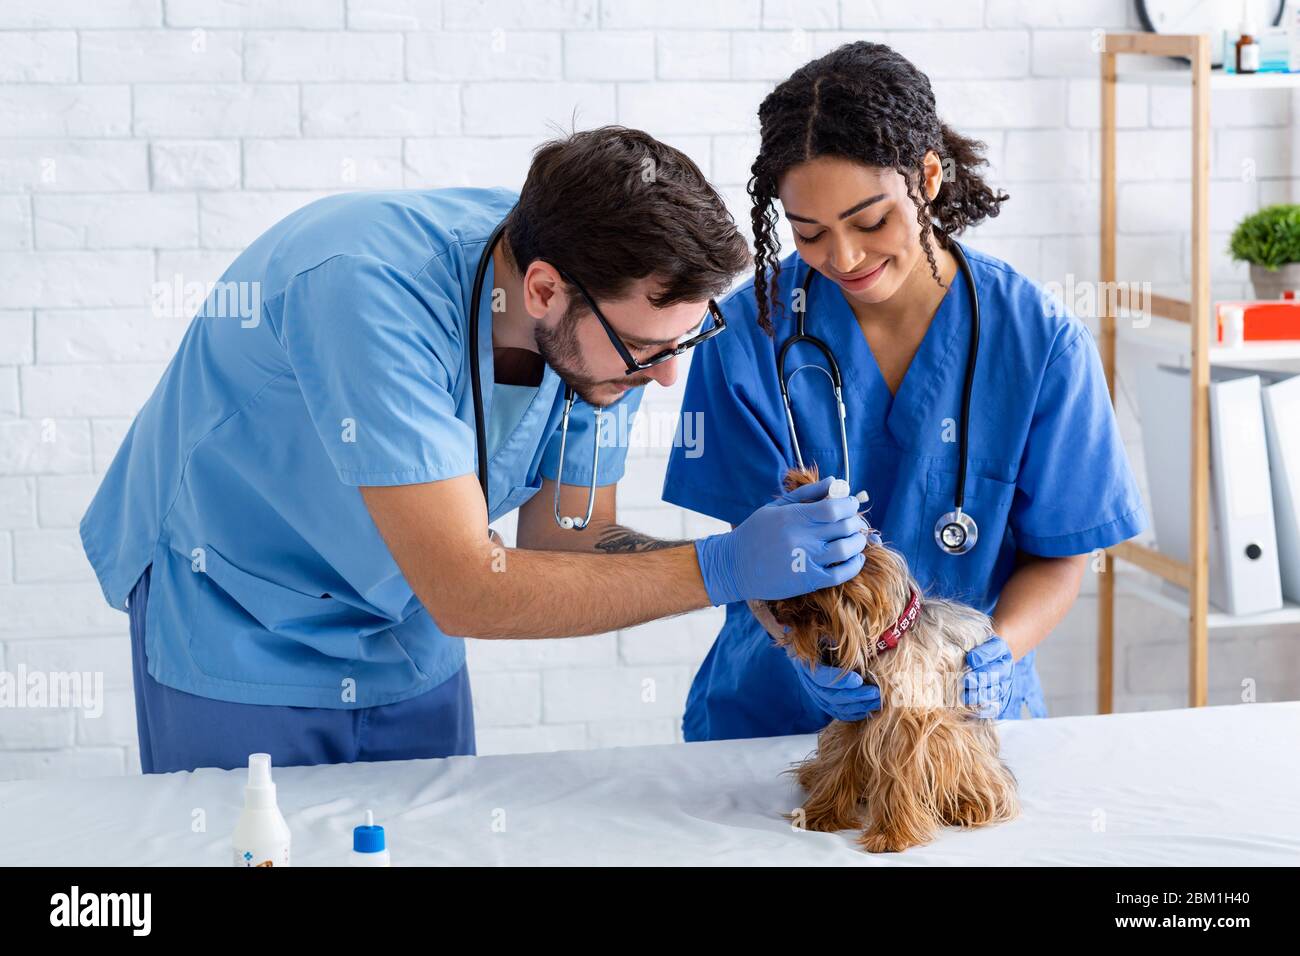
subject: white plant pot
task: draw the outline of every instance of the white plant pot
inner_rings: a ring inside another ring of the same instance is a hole
[[[1256,299],[1274,300],[1283,298],[1284,291],[1293,290],[1300,299],[1300,263],[1286,263],[1274,271],[1253,263],[1248,268]]]

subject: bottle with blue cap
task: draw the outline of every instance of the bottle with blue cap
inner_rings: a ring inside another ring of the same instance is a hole
[[[366,824],[355,827],[353,833],[353,846],[348,865],[362,867],[391,867],[390,856],[386,846],[384,827],[375,825],[373,811],[366,810]]]

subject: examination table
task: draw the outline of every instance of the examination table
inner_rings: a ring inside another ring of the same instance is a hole
[[[799,805],[799,793],[784,769],[814,749],[813,736],[550,753],[274,769],[279,805],[291,829],[294,865],[341,865],[350,851],[351,832],[370,808],[385,829],[394,865],[483,864],[1071,865],[1300,864],[1300,701],[999,723],[1004,756],[1019,780],[1023,814],[1011,823],[972,831],[944,830],[933,843],[898,854],[870,855],[855,846],[856,831],[831,834],[796,831],[782,815]],[[0,865],[229,865],[231,833],[241,809],[246,770],[78,780],[0,782]]]

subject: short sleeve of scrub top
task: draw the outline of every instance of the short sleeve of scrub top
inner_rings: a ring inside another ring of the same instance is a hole
[[[600,487],[617,483],[624,474],[628,448],[645,386],[630,389],[621,398],[604,409],[603,422],[598,432],[595,423],[595,409],[581,400],[576,401],[571,412],[564,452],[564,477],[559,477],[559,458],[561,435],[558,426],[548,443],[540,465],[540,472],[545,478],[569,485],[591,486],[593,443],[599,441],[599,455],[595,484]]]
[[[401,485],[440,480],[475,472],[475,437],[470,427],[456,417],[452,393],[455,369],[448,364],[459,361],[462,349],[453,306],[432,281],[418,282],[380,261],[362,256],[336,256],[293,278],[284,292],[282,336],[310,416],[340,480],[347,485]]]
[[[1043,557],[1060,557],[1083,554],[1118,543],[1139,533],[1146,525],[1144,506],[1126,459],[1099,356],[1091,335],[1081,323],[1073,319],[1063,346],[1049,357],[1035,406],[1008,519],[1018,549]]]

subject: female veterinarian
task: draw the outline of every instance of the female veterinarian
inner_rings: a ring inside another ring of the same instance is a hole
[[[735,333],[703,344],[692,361],[682,413],[701,416],[715,439],[692,458],[675,448],[665,483],[664,499],[737,525],[770,499],[773,478],[802,460],[869,493],[869,522],[904,556],[926,593],[959,600],[991,614],[996,636],[969,652],[965,699],[989,717],[1047,716],[1033,651],[1075,601],[1089,553],[1141,532],[1146,516],[1122,449],[1102,370],[1090,333],[1010,265],[957,244],[956,234],[996,213],[1005,199],[979,177],[983,147],[940,122],[929,80],[906,59],[884,45],[859,41],[805,65],[760,104],[761,144],[750,185],[757,250],[753,285],[733,293],[721,306]],[[809,671],[794,666],[764,628],[777,626],[759,604],[730,603],[726,621],[692,686],[683,725],[687,741],[814,732],[832,718],[859,720],[881,705],[878,688],[835,670]],[[776,200],[793,230],[795,253],[778,261]],[[843,407],[836,402],[835,378],[842,380]]]

